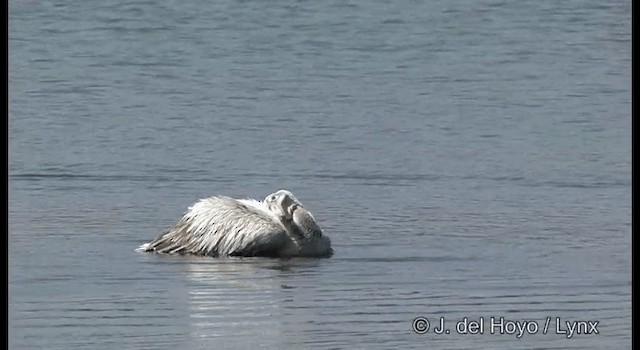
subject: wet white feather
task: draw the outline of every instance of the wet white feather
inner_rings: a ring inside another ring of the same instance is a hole
[[[289,191],[281,190],[268,196],[262,202],[252,199],[235,199],[224,196],[218,196],[202,199],[192,205],[176,225],[164,232],[151,242],[142,245],[136,250],[175,254],[174,253],[219,256],[235,255],[248,256],[332,256],[330,240],[322,234],[313,217]]]

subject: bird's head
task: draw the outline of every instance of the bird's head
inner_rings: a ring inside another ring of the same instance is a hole
[[[264,201],[268,206],[269,210],[286,219],[291,219],[294,211],[299,207],[302,207],[302,205],[297,199],[290,191],[286,190],[280,190],[267,196]]]

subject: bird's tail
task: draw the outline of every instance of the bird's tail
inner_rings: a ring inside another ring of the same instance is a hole
[[[146,243],[138,247],[135,251],[138,252],[146,252],[148,249],[150,245],[150,243]]]

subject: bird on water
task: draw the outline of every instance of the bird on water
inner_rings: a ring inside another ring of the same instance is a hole
[[[273,257],[329,257],[333,255],[330,239],[325,236],[312,215],[289,190],[280,190],[269,195],[262,201],[251,199],[237,199],[221,195],[202,199],[192,205],[175,225],[159,234],[154,240],[139,247],[136,251],[174,254],[186,254],[217,257],[230,256],[252,257],[256,256]]]

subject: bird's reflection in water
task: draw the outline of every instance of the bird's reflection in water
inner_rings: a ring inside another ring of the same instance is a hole
[[[288,339],[282,338],[285,325],[296,320],[287,320],[288,311],[282,306],[292,303],[297,289],[296,276],[315,274],[315,266],[320,263],[318,259],[306,259],[300,258],[290,259],[244,258],[213,259],[208,258],[184,257],[188,259],[189,305],[193,340],[205,342],[220,341],[231,347],[235,345],[245,347],[255,345],[279,347],[297,343],[303,339],[291,339],[291,334],[287,332]]]

